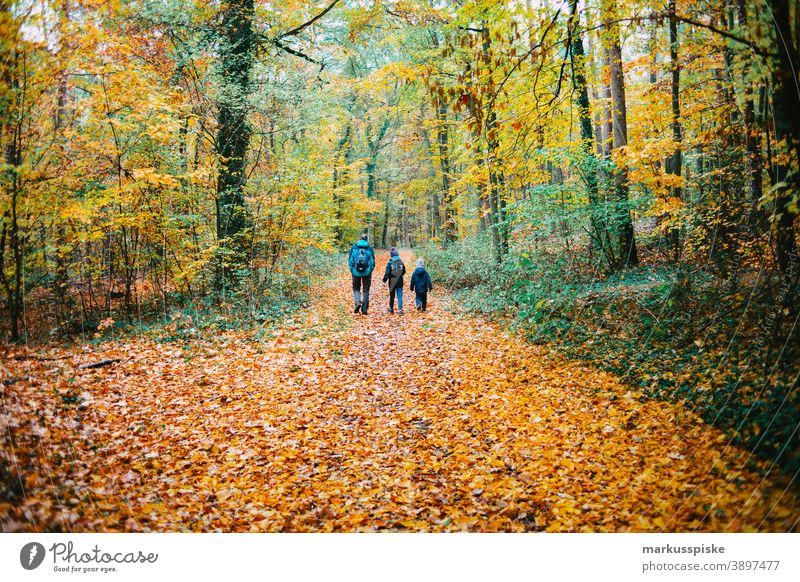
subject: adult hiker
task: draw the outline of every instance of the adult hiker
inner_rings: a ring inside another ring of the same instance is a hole
[[[399,315],[403,315],[403,277],[406,272],[405,266],[399,256],[399,252],[393,246],[390,251],[390,259],[386,266],[383,282],[388,282],[390,295],[388,313],[394,313],[394,308],[395,294],[397,297]]]
[[[371,283],[371,278],[375,265],[375,257],[374,252],[367,240],[367,234],[364,234],[352,247],[349,255],[348,264],[352,277],[352,282],[354,297],[354,313],[361,313],[367,316],[369,304],[369,294]]]

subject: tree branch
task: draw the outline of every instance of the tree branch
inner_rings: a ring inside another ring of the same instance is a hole
[[[752,41],[716,27],[711,24],[706,24],[675,13],[674,17],[680,21],[695,27],[704,28],[721,36],[728,39],[747,46],[761,56],[766,56],[773,57],[777,55],[758,46]],[[657,15],[658,18],[663,18],[663,15]]]
[[[482,33],[488,30],[484,27],[478,28],[466,26],[458,26],[459,29],[462,30],[470,32],[478,33]]]
[[[275,39],[271,41],[274,46],[292,55],[303,59],[310,63],[321,66],[320,70],[324,69],[325,65],[321,62],[283,43],[279,39]]]
[[[289,31],[279,35],[278,39],[282,39],[291,36],[295,36],[310,26],[323,17],[338,4],[340,0],[333,0],[325,9],[308,21]]]

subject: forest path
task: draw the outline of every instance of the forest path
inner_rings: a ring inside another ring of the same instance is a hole
[[[728,438],[679,406],[641,399],[608,374],[562,359],[460,310],[441,288],[433,289],[427,314],[416,313],[408,283],[414,257],[406,252],[406,317],[385,314],[389,295],[380,280],[388,255],[380,252],[373,279],[370,316],[353,315],[351,288],[344,264],[337,284],[320,288],[311,308],[271,330],[228,333],[171,343],[137,339],[99,344],[65,362],[2,358],[11,375],[37,378],[3,387],[6,497],[0,496],[0,518],[4,530],[137,531],[371,531],[375,530],[586,531],[790,530],[797,500],[792,491],[741,467],[747,453],[727,446]],[[78,363],[121,357],[119,364],[93,370],[77,368]],[[24,488],[12,492],[17,467],[22,470]]]

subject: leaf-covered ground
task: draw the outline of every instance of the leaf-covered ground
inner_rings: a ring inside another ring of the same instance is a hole
[[[4,531],[368,531],[380,530],[487,531],[791,531],[800,515],[796,491],[780,481],[743,468],[750,455],[729,445],[726,437],[676,405],[639,398],[610,375],[547,353],[546,347],[529,345],[485,321],[462,313],[442,291],[435,288],[427,315],[416,313],[408,291],[406,317],[386,315],[387,293],[378,280],[387,257],[379,255],[370,316],[353,316],[348,278],[321,289],[311,308],[275,328],[167,342],[132,338],[75,349],[27,350],[3,347],[0,471],[0,519]],[[78,365],[116,357],[119,363],[95,369],[79,369]]]

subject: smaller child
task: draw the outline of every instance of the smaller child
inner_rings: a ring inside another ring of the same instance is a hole
[[[432,282],[429,273],[426,271],[423,258],[418,258],[416,262],[416,268],[411,277],[410,290],[416,292],[415,302],[418,311],[425,312],[427,307],[427,293],[432,290]]]

